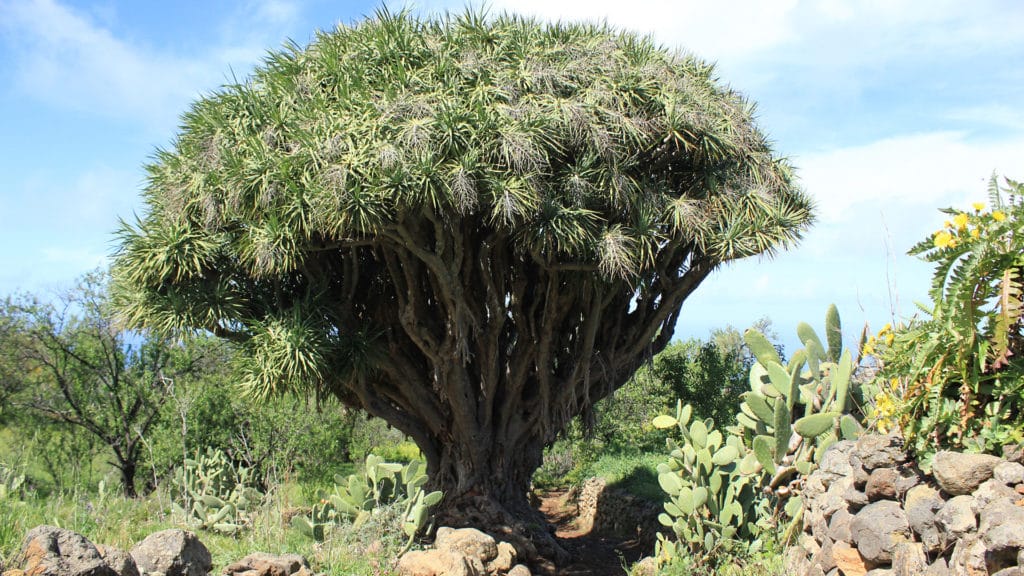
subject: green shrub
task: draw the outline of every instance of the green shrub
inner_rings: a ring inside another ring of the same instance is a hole
[[[975,203],[972,211],[941,210],[950,217],[942,228],[912,248],[909,253],[935,265],[930,292],[931,307],[921,306],[925,318],[916,318],[883,338],[869,342],[865,352],[873,354],[882,366],[873,384],[877,388],[875,418],[883,426],[897,423],[926,466],[936,450],[946,447],[995,453],[1002,445],[1024,441],[1024,350],[1022,282],[1024,267],[1024,185],[1007,179],[1002,187],[994,177],[989,185],[989,204]]]

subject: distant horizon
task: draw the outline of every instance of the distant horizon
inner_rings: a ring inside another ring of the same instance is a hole
[[[707,339],[711,330],[731,325],[740,330],[767,316],[789,354],[799,346],[795,326],[803,320],[821,331],[827,306],[836,302],[843,320],[845,343],[854,346],[866,321],[873,329],[915,313],[914,301],[926,302],[932,267],[906,255],[906,251],[941,225],[943,206],[967,209],[971,202],[986,200],[987,182],[992,173],[1024,181],[1024,81],[1023,2],[993,0],[971,3],[913,1],[889,3],[866,0],[838,3],[825,0],[739,1],[714,5],[696,1],[638,0],[634,2],[503,0],[487,3],[492,14],[508,10],[548,20],[603,20],[612,26],[651,34],[663,46],[684,48],[716,64],[718,77],[757,104],[760,127],[773,139],[777,154],[791,158],[803,185],[818,203],[818,222],[796,248],[767,259],[755,258],[729,264],[712,274],[685,303],[674,339]],[[195,99],[234,77],[240,78],[289,38],[304,46],[317,29],[331,29],[339,22],[358,22],[379,5],[368,1],[335,6],[323,0],[237,0],[210,5],[193,0],[167,5],[113,1],[100,3],[47,0],[0,0],[0,102],[9,113],[0,136],[0,168],[6,176],[0,195],[0,296],[25,291],[40,295],[70,288],[80,275],[108,262],[118,221],[140,211],[146,159],[175,139],[179,117]],[[412,10],[421,15],[463,10],[463,3],[430,0]]]

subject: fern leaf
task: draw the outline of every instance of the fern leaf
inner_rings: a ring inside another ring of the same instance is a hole
[[[991,340],[992,346],[990,350],[991,368],[997,370],[1008,364],[1011,353],[1010,346],[1011,330],[1024,314],[1024,291],[1022,287],[1019,268],[1011,267],[1005,269],[999,282],[998,296],[995,313],[996,313]]]

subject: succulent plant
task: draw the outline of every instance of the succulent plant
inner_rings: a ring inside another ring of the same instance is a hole
[[[833,304],[826,313],[826,348],[812,327],[804,322],[798,325],[797,332],[804,346],[784,365],[777,351],[759,331],[749,330],[744,334],[745,343],[757,359],[750,371],[750,390],[743,394],[736,426],[730,430],[749,439],[757,461],[770,475],[769,487],[784,499],[794,492],[789,482],[798,475],[807,475],[815,468],[825,450],[840,438],[855,438],[863,428],[851,413],[854,364],[850,350],[843,351],[840,318]]]
[[[402,529],[408,538],[406,549],[410,546],[417,533],[426,527],[429,516],[429,509],[439,503],[444,495],[439,491],[427,493],[422,490],[428,479],[422,461],[414,460],[405,465],[387,462],[371,453],[367,457],[362,474],[350,474],[347,478],[335,477],[334,490],[313,507],[309,516],[297,516],[292,519],[293,526],[302,533],[318,541],[324,540],[331,529],[340,522],[350,522],[357,528],[367,521],[376,510],[384,506],[399,506],[402,510]]]
[[[185,518],[191,527],[207,529],[226,534],[234,534],[246,528],[251,522],[252,515],[265,499],[264,494],[252,486],[254,473],[246,466],[233,464],[223,451],[208,448],[205,454],[185,460],[183,467],[177,469],[174,480],[182,500],[172,504],[173,509]]]
[[[790,529],[799,525],[802,505],[799,495],[800,479],[815,469],[825,450],[841,437],[850,439],[859,435],[863,427],[855,416],[853,374],[855,366],[850,352],[842,349],[840,316],[833,304],[826,313],[826,347],[811,326],[802,322],[796,330],[804,346],[785,364],[778,351],[762,333],[748,329],[743,338],[756,359],[749,372],[750,391],[743,393],[736,425],[727,427],[724,436],[710,420],[691,422],[692,408],[678,404],[675,416],[663,415],[654,419],[656,428],[679,427],[682,443],[669,439],[670,460],[658,467],[659,483],[669,498],[659,522],[673,529],[677,542],[659,535],[658,556],[665,561],[684,552],[701,563],[712,561],[718,549],[724,546],[745,546],[749,552],[759,547],[762,530],[791,518]]]
[[[664,559],[675,557],[685,550],[689,556],[704,559],[711,559],[719,548],[743,545],[749,549],[759,547],[758,536],[763,528],[758,521],[763,498],[759,492],[760,469],[742,435],[733,434],[723,435],[710,419],[691,421],[692,408],[678,403],[675,416],[659,416],[654,423],[659,428],[678,427],[683,440],[680,444],[669,438],[670,460],[658,466],[658,482],[669,497],[659,518],[660,523],[672,529],[678,540],[674,542],[659,533],[657,555]]]
[[[0,501],[8,499],[20,498],[20,494],[25,482],[25,475],[17,472],[0,464]]]

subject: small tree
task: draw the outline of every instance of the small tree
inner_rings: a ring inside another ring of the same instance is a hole
[[[187,113],[173,149],[159,152],[149,170],[146,217],[123,228],[116,268],[123,314],[134,324],[168,330],[203,329],[243,343],[248,359],[246,381],[257,395],[309,389],[383,418],[413,438],[426,456],[433,485],[445,491],[447,511],[490,502],[517,515],[530,515],[526,492],[545,447],[571,419],[626,382],[638,366],[669,343],[683,301],[721,263],[790,246],[811,222],[810,202],[794,184],[788,163],[775,157],[752,121],[752,106],[715,80],[712,65],[661,49],[652,40],[594,25],[546,24],[509,15],[490,19],[472,13],[428,21],[383,12],[374,19],[319,35],[306,49],[292,45],[270,55],[248,80],[201,99]]]
[[[120,471],[125,496],[136,496],[135,477],[143,452],[144,438],[161,414],[161,407],[169,397],[169,384],[178,372],[187,370],[188,362],[179,356],[174,345],[166,340],[142,334],[126,332],[112,324],[107,306],[105,275],[87,275],[77,288],[65,294],[57,305],[47,304],[29,296],[6,300],[0,308],[0,326],[5,326],[9,336],[0,343],[0,353],[18,367],[6,375],[11,389],[17,390],[12,401],[56,422],[72,426],[96,437],[112,452],[114,466]]]

